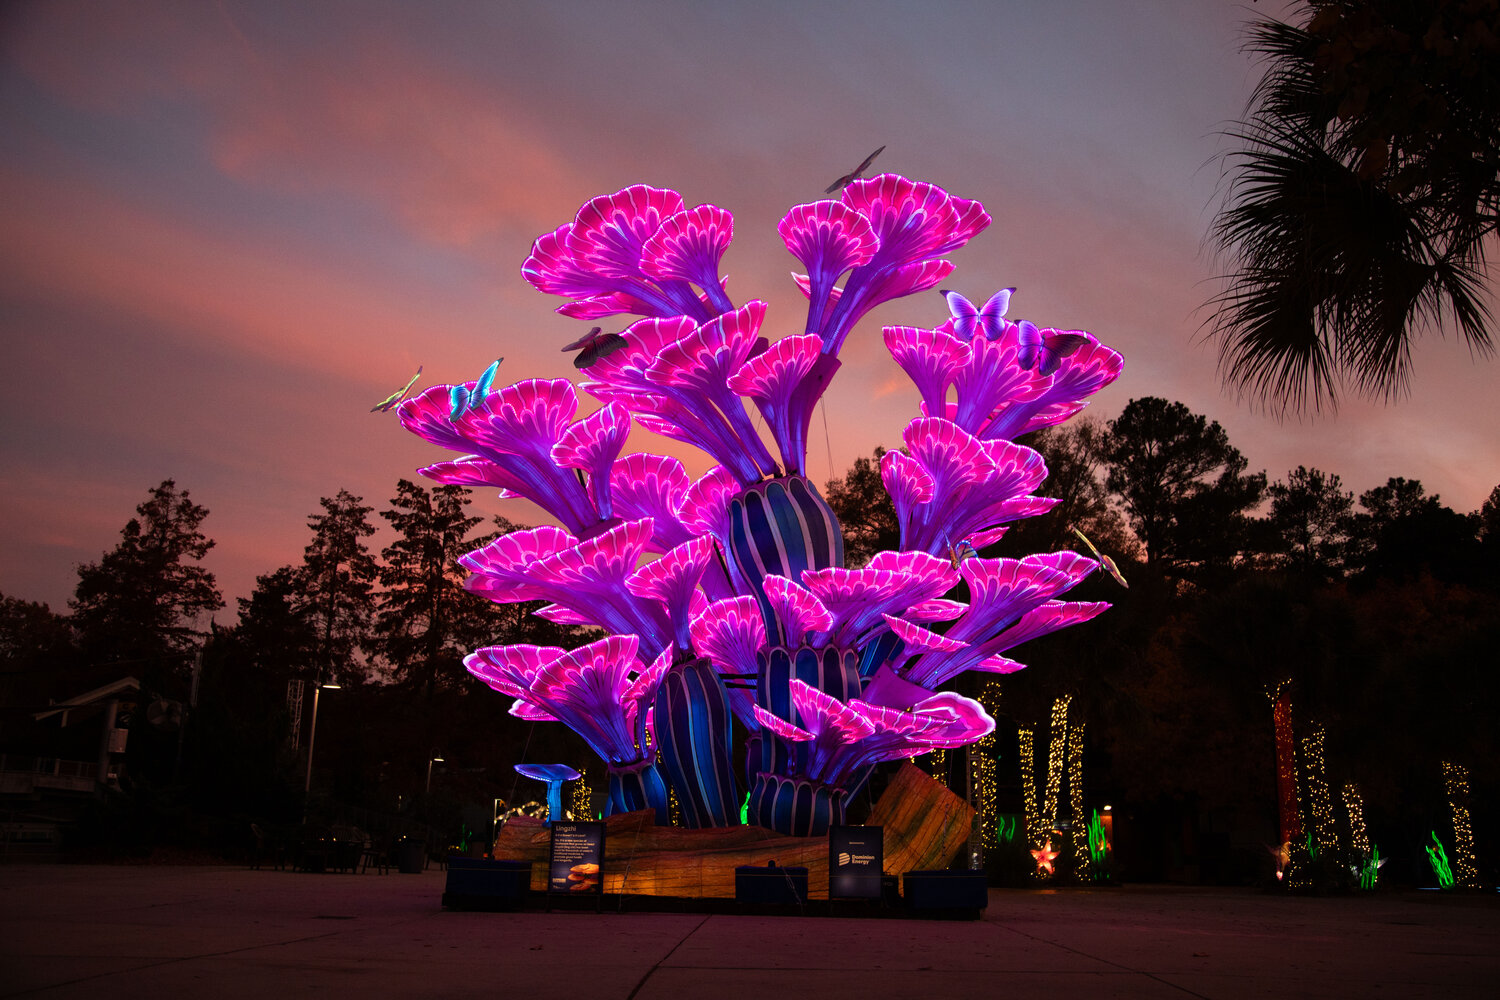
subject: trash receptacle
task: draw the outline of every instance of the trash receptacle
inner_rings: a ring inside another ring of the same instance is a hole
[[[405,874],[421,873],[425,869],[426,857],[425,841],[404,837],[397,842],[394,860],[399,872]]]

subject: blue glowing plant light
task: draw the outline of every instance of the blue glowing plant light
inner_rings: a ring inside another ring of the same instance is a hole
[[[1121,373],[1121,357],[1085,332],[1044,329],[1004,318],[1011,296],[991,296],[979,318],[950,293],[951,314],[932,328],[886,326],[883,343],[921,397],[921,411],[880,465],[900,523],[900,545],[858,568],[845,566],[839,520],[806,474],[807,436],[813,412],[840,366],[839,351],[862,317],[884,301],[936,288],[954,269],[946,257],[991,224],[984,206],[929,184],[887,174],[848,183],[837,198],[795,206],[777,230],[804,272],[793,275],[809,302],[803,332],[771,341],[762,334],[766,303],[733,304],[718,273],[734,231],[731,213],[714,205],[688,206],[676,192],[640,184],[591,199],[569,223],[537,239],[521,273],[537,290],[565,298],[557,312],[590,323],[623,314],[644,317],[578,342],[582,388],[603,405],[580,418],[577,390],[567,379],[528,379],[494,388],[495,365],[476,382],[434,386],[396,405],[404,428],[460,457],[420,470],[430,479],[528,499],[558,523],[509,534],[462,558],[469,589],[497,603],[547,601],[539,614],[555,622],[601,629],[606,637],[574,650],[520,644],[484,647],[465,658],[469,671],[511,700],[513,716],[570,725],[606,763],[610,813],[650,809],[665,824],[673,795],[687,825],[706,828],[748,821],[788,834],[819,835],[843,819],[843,803],[878,763],[975,742],[993,731],[994,721],[978,702],[941,689],[968,670],[1004,674],[1024,668],[1006,654],[1019,644],[1096,616],[1108,605],[1061,598],[1101,564],[1072,550],[993,560],[977,556],[1016,520],[1044,513],[1057,502],[1035,495],[1047,472],[1039,454],[1012,439],[1067,420]],[[677,458],[622,450],[635,426],[698,448],[715,464],[695,481]],[[732,767],[736,737],[746,742],[744,774]],[[944,597],[963,581],[969,604]],[[748,407],[754,407],[771,440],[763,440]]]

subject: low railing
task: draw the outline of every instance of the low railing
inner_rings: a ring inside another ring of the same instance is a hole
[[[98,761],[80,761],[49,757],[0,753],[0,788],[7,792],[28,792],[37,787],[82,791],[91,791],[97,781]]]

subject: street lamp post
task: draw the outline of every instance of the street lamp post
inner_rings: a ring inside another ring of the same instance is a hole
[[[340,685],[334,682],[327,682],[314,687],[314,701],[309,732],[308,753],[304,791],[304,815],[303,820],[306,824],[307,816],[308,800],[310,792],[314,745],[320,693],[321,689],[339,689]]]
[[[444,762],[444,758],[440,755],[429,758],[427,767],[426,780],[424,790],[424,795],[430,793],[430,788],[432,772],[432,766],[434,762]]]

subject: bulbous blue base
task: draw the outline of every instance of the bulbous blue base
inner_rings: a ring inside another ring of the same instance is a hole
[[[644,761],[631,765],[618,766],[611,765],[608,770],[609,782],[609,800],[606,815],[649,809],[655,810],[657,825],[670,825],[667,789],[654,763]]]
[[[830,826],[843,823],[845,794],[843,790],[804,779],[787,777],[770,773],[760,773],[751,789],[750,816],[755,824],[788,836],[813,837],[826,835]]]

